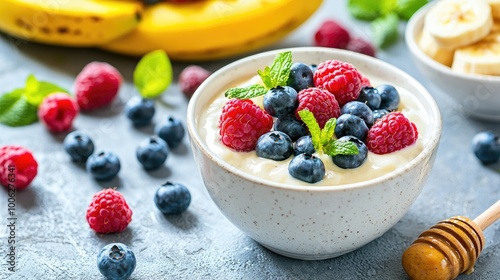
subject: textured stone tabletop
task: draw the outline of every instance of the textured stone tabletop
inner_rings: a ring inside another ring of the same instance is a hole
[[[442,219],[457,215],[475,217],[500,198],[500,166],[482,166],[471,153],[470,141],[477,132],[489,129],[500,135],[500,124],[487,123],[474,120],[463,115],[459,106],[430,84],[418,73],[410,59],[406,45],[402,39],[394,46],[378,54],[378,57],[408,72],[427,87],[435,97],[441,110],[444,128],[435,166],[422,193],[410,210],[394,227],[378,239],[355,251],[333,259],[318,261],[304,261],[286,258],[268,251],[246,236],[226,220],[209,198],[193,160],[188,137],[184,139],[183,146],[170,154],[164,168],[151,172],[144,172],[135,157],[135,148],[138,142],[153,133],[152,126],[141,129],[134,129],[122,111],[124,102],[135,94],[131,79],[137,59],[90,49],[71,49],[24,43],[2,35],[0,39],[0,94],[22,86],[27,76],[32,73],[40,80],[51,81],[71,90],[74,78],[85,64],[92,61],[106,61],[119,69],[126,80],[118,98],[109,109],[78,115],[74,128],[88,132],[94,140],[97,150],[113,151],[121,158],[122,168],[117,179],[103,183],[93,180],[83,167],[72,163],[63,149],[64,134],[51,134],[39,123],[17,128],[0,125],[0,145],[17,144],[32,150],[39,163],[39,174],[28,189],[17,192],[16,273],[7,271],[7,191],[2,188],[0,192],[0,279],[102,279],[96,265],[97,252],[109,242],[120,242],[130,245],[137,257],[137,267],[130,279],[408,279],[401,265],[401,254],[420,233]],[[123,193],[134,212],[132,221],[127,230],[120,234],[97,235],[90,229],[85,219],[85,211],[93,194],[105,187],[116,187]],[[334,18],[346,24],[351,31],[363,36],[368,36],[368,25],[351,19],[345,8],[345,1],[327,0],[319,11],[307,22],[284,40],[267,49],[311,45],[314,31],[323,19]],[[183,183],[190,189],[193,199],[188,211],[178,216],[163,216],[153,203],[153,196],[158,186],[168,180]],[[476,272],[458,279],[500,279],[500,221],[486,230],[486,246],[476,265]],[[166,91],[157,107],[155,123],[170,115],[180,118],[184,123],[187,101],[175,84]],[[234,59],[200,64],[213,72]],[[174,63],[175,79],[187,63]]]

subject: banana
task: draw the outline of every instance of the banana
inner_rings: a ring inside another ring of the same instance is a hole
[[[487,0],[487,1],[491,8],[492,15],[494,19],[500,19],[500,0]]]
[[[148,52],[158,49],[164,49],[171,59],[181,61],[203,61],[224,58],[245,53],[271,44],[282,38],[309,18],[321,4],[322,0],[310,0],[306,1],[298,0],[202,0],[179,4],[164,1],[147,7],[144,12],[143,18],[135,30],[128,34],[111,42],[104,44],[99,48],[118,53],[135,56],[141,56]]]
[[[485,37],[491,30],[493,23],[493,19],[490,5],[484,0],[441,0],[436,3],[427,14],[425,18],[425,25],[430,27],[429,32],[440,46],[449,49],[453,49],[475,43]]]
[[[496,24],[492,32],[480,41],[468,46],[456,49],[453,60],[452,70],[463,73],[470,73],[488,75],[500,75],[500,24]]]
[[[449,67],[452,65],[454,54],[454,50],[447,49],[439,45],[432,36],[428,29],[425,25],[419,38],[417,42],[420,49],[427,55],[431,58],[440,63]]]
[[[133,30],[139,23],[143,7],[141,2],[127,2],[108,0],[0,0],[0,30],[12,36],[26,40],[49,44],[79,47],[97,46],[113,40]]]

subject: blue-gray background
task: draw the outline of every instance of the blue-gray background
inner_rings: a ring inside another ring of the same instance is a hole
[[[62,147],[63,135],[51,135],[40,123],[18,128],[13,128],[0,125],[0,144],[19,144],[32,150],[39,163],[39,173],[29,189],[17,193],[17,272],[11,273],[6,269],[7,231],[4,225],[0,231],[0,279],[102,279],[96,267],[96,256],[100,248],[111,242],[124,242],[132,247],[139,263],[131,279],[407,279],[400,262],[402,252],[419,234],[440,220],[456,215],[475,217],[500,197],[500,179],[499,166],[485,167],[478,162],[470,150],[470,141],[477,132],[489,129],[500,135],[500,125],[473,120],[464,116],[458,105],[424,79],[415,68],[402,37],[393,47],[378,53],[378,57],[408,72],[428,88],[435,97],[442,112],[444,128],[435,166],[421,195],[404,218],[383,236],[356,251],[334,259],[319,261],[303,261],[286,258],[268,251],[244,235],[224,218],[209,198],[193,161],[188,138],[184,139],[184,146],[170,155],[164,169],[149,173],[144,171],[135,158],[135,148],[138,142],[153,133],[152,126],[140,130],[132,128],[122,111],[123,103],[135,93],[130,79],[137,59],[90,49],[72,49],[25,43],[2,35],[0,39],[0,94],[22,86],[27,76],[32,73],[41,80],[51,81],[71,90],[74,78],[86,63],[93,61],[105,61],[119,68],[126,81],[117,100],[110,109],[79,115],[75,122],[75,128],[88,132],[93,138],[98,150],[114,151],[122,160],[122,170],[117,179],[109,183],[97,183],[81,167],[70,162]],[[93,193],[115,185],[125,196],[134,212],[133,221],[124,233],[98,236],[89,228],[85,219],[85,211]],[[265,49],[312,45],[313,33],[324,19],[335,19],[345,24],[353,34],[369,38],[368,23],[353,20],[346,11],[346,1],[326,0],[319,11],[306,23],[279,43]],[[157,187],[168,179],[185,184],[191,191],[193,199],[188,211],[178,217],[165,217],[158,212],[152,198]],[[458,279],[500,279],[500,221],[486,230],[487,245],[477,263],[475,272]],[[185,121],[187,101],[174,83],[164,94],[155,117],[157,123],[170,114]],[[0,191],[0,219],[7,225],[7,191]],[[200,65],[214,71],[236,58]],[[175,63],[175,80],[187,63]],[[402,34],[405,26],[402,22],[400,29]]]

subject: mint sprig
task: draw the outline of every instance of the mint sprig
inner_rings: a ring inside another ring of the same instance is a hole
[[[256,84],[241,88],[230,88],[225,92],[225,96],[229,98],[248,99],[264,95],[270,89],[280,86],[285,86],[288,80],[293,62],[292,61],[292,55],[291,51],[286,51],[278,54],[274,59],[271,66],[267,66],[262,70],[257,70],[257,72],[262,81],[263,85]]]
[[[14,127],[28,125],[38,120],[37,111],[39,106],[45,97],[53,93],[58,92],[68,93],[66,90],[52,83],[37,80],[32,74],[27,79],[24,88],[18,88],[11,91],[0,96],[0,123]]]
[[[351,15],[359,20],[370,21],[370,26],[375,44],[380,48],[384,49],[396,42],[399,37],[398,27],[400,20],[407,20],[419,9],[429,2],[426,0],[381,0],[377,1],[369,0],[348,0],[347,7]]]
[[[133,78],[134,84],[142,97],[147,98],[154,98],[162,94],[170,85],[173,79],[173,72],[171,63],[169,58],[165,51],[161,50],[156,50],[146,54],[140,59],[133,72]]]
[[[342,155],[351,155],[359,153],[357,146],[353,142],[338,141],[333,138],[336,124],[336,120],[334,117],[326,122],[325,126],[321,129],[313,113],[307,109],[304,109],[298,112],[299,116],[308,128],[311,135],[311,138],[313,145],[317,152],[322,152],[326,154],[331,156]]]

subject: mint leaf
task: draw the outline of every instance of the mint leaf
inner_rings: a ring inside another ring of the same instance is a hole
[[[258,84],[254,84],[243,88],[232,88],[228,89],[225,93],[225,97],[230,98],[247,99],[252,98],[266,94],[268,90],[263,86]]]
[[[336,120],[337,119],[333,118],[327,121],[324,127],[321,131],[321,145],[324,146],[328,144],[333,138],[335,128],[336,124]]]
[[[314,147],[317,151],[321,151],[322,149],[321,133],[321,129],[313,113],[311,112],[307,109],[304,109],[298,112],[298,113],[302,121],[305,123],[308,128],[311,135],[311,139]]]
[[[380,2],[380,8],[381,16],[385,16],[385,15],[396,12],[398,8],[398,0],[386,0],[382,1],[377,1]]]
[[[147,98],[153,98],[162,94],[171,84],[173,77],[172,65],[165,51],[161,50],[156,50],[146,54],[141,58],[133,72],[133,78],[134,84],[142,97]]]
[[[257,72],[261,79],[266,89],[270,89],[274,87],[274,83],[271,74],[271,68],[268,66],[266,66],[263,71],[261,70],[257,70]]]
[[[359,153],[357,146],[353,143],[349,141],[343,141],[333,140],[323,147],[324,152],[327,154],[331,156],[342,155],[351,155]]]
[[[378,18],[371,23],[371,28],[374,41],[377,47],[382,48],[386,48],[392,44],[397,40],[399,36],[398,32],[399,22],[399,18],[394,12],[383,17]]]
[[[231,98],[245,99],[252,98],[266,94],[268,90],[274,88],[278,86],[286,86],[289,77],[292,64],[292,55],[291,51],[287,51],[278,54],[273,61],[272,66],[267,66],[262,70],[257,70],[257,72],[263,82],[263,86],[258,84],[253,85],[242,88],[232,88],[226,91],[225,94],[226,97]]]
[[[19,126],[27,125],[32,123],[37,120],[37,107],[28,102],[28,101],[24,94],[24,89],[16,89],[11,92],[5,94],[0,97],[0,123],[14,127]]]
[[[29,75],[26,81],[24,92],[24,97],[25,95],[27,101],[32,105],[38,108],[38,107],[42,102],[45,97],[53,93],[58,92],[68,93],[68,91],[54,84],[48,82],[42,81],[38,81],[34,75]]]
[[[399,17],[405,20],[409,20],[410,18],[415,12],[428,3],[428,0],[398,0],[397,9],[397,13]]]
[[[287,85],[288,80],[292,64],[292,55],[291,51],[286,51],[278,54],[273,61],[272,65],[265,67],[263,71],[259,70],[257,71],[265,87],[269,89],[279,86],[283,86]]]
[[[351,15],[357,19],[370,21],[375,19],[382,15],[382,8],[381,1],[371,0],[348,0],[347,7]]]
[[[271,76],[274,83],[273,87],[280,86],[285,86],[289,78],[290,73],[292,64],[292,55],[291,51],[287,51],[278,54],[274,60],[271,66]]]

